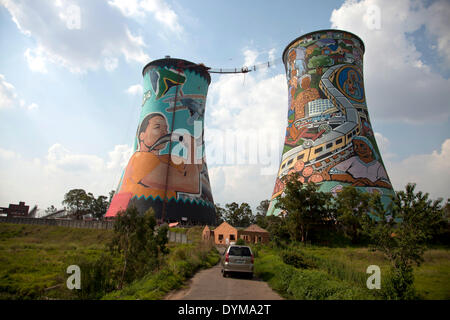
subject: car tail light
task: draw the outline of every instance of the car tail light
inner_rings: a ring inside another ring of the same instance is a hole
[[[229,262],[229,253],[226,253],[225,260],[225,262]]]
[[[254,261],[254,257],[252,253],[251,258],[251,262],[253,265]]]

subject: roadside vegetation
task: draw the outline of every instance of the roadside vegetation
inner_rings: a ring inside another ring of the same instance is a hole
[[[156,227],[156,222],[152,209],[140,216],[134,208],[130,208],[119,216],[114,230],[79,229],[53,226],[5,224],[0,225],[0,299],[90,299],[161,299],[170,291],[181,287],[198,269],[211,267],[219,262],[220,256],[213,245],[201,242],[201,227],[193,227],[186,231],[190,244],[167,243],[167,226]],[[70,290],[65,286],[68,275],[65,271],[69,265],[78,265],[81,270],[81,290]]]
[[[260,225],[270,232],[271,241],[269,245],[253,247],[256,253],[255,264],[255,274],[268,282],[271,287],[285,297],[292,299],[390,299],[398,300],[413,299],[450,299],[450,285],[449,214],[449,202],[443,205],[442,200],[430,201],[427,193],[415,192],[415,184],[408,184],[404,191],[398,191],[387,209],[382,204],[379,196],[362,193],[351,187],[346,187],[335,198],[331,195],[317,192],[316,184],[302,185],[295,173],[285,178],[285,192],[278,198],[277,207],[283,210],[284,217],[267,216]],[[365,272],[369,265],[378,265],[381,270],[381,289],[369,290],[365,284],[370,275]]]

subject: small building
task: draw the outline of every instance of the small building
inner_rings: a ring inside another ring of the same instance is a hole
[[[252,225],[251,225],[247,228],[241,231],[239,231],[239,237],[248,243],[265,243],[269,242],[269,232],[255,224],[254,224]]]
[[[207,224],[203,230],[202,235],[202,239],[205,241],[214,241],[214,231],[209,228]]]
[[[0,208],[1,213],[6,214],[7,214],[7,217],[28,217],[29,213],[29,206],[25,205],[25,202],[19,202],[19,204],[9,204],[9,208],[3,208],[5,207]]]
[[[203,229],[202,236],[203,241],[209,241],[213,239],[216,245],[227,245],[231,243],[231,242],[235,242],[239,239],[243,239],[247,243],[267,243],[269,240],[269,232],[262,228],[254,224],[244,229],[238,228],[231,226],[228,222],[223,222],[223,223],[213,230],[212,230],[207,226]]]

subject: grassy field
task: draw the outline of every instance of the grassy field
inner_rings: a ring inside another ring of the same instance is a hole
[[[66,268],[81,258],[94,261],[100,257],[113,235],[113,231],[107,230],[81,229],[49,226],[8,224],[0,223],[0,299],[77,299],[76,295],[65,287],[67,277]],[[374,290],[369,291],[365,286],[367,266],[374,264],[380,266],[383,277],[389,267],[386,259],[379,252],[372,252],[365,248],[335,248],[312,246],[296,248],[313,267],[307,270],[298,269],[284,263],[280,255],[281,250],[255,246],[255,274],[267,281],[272,288],[288,299],[374,299],[379,298]],[[112,291],[102,299],[161,299],[170,291],[181,287],[197,270],[215,265],[220,257],[213,247],[201,243],[201,227],[186,229],[189,239],[193,240],[193,244],[169,244],[170,251],[161,269],[125,287],[119,291]],[[425,252],[425,262],[414,271],[416,288],[423,299],[450,299],[450,249],[434,248]]]
[[[382,284],[383,282],[383,274],[386,274],[389,268],[389,263],[380,252],[373,252],[366,248],[356,248],[352,247],[342,248],[335,248],[312,246],[296,247],[314,267],[308,270],[299,270],[283,263],[278,251],[267,247],[256,248],[258,256],[255,260],[255,273],[267,281],[271,287],[288,299],[305,299],[309,297],[294,288],[295,284],[292,280],[292,274],[298,278],[302,278],[303,282],[299,286],[306,286],[308,281],[315,287],[323,287],[323,292],[317,292],[316,297],[323,297],[331,299],[376,299],[380,298],[376,290],[369,290],[364,286],[368,276],[365,271],[369,265],[378,265],[381,270]],[[446,300],[450,299],[450,250],[443,248],[438,249],[430,249],[424,254],[425,261],[421,266],[414,269],[415,285],[421,299],[439,299]],[[342,294],[349,292],[347,296]]]
[[[112,231],[108,230],[81,229],[64,227],[31,225],[10,224],[0,223],[0,299],[34,299],[57,298],[72,299],[75,295],[65,287],[66,276],[65,272],[68,266],[81,256],[87,259],[93,259],[98,258],[105,248],[105,244],[112,238]]]
[[[83,229],[49,226],[10,224],[0,223],[0,300],[9,299],[75,299],[80,298],[66,287],[67,274],[66,270],[69,265],[75,264],[79,261],[94,261],[100,258],[101,254],[107,250],[107,244],[113,236],[113,231],[109,230]],[[160,299],[171,290],[181,287],[187,279],[193,275],[198,269],[213,266],[219,261],[219,253],[210,245],[201,244],[201,227],[184,229],[189,239],[193,240],[193,244],[184,244],[168,243],[169,253],[165,258],[164,266],[159,270],[125,287],[121,290],[109,293],[104,299]]]

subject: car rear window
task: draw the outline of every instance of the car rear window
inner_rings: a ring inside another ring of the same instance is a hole
[[[234,256],[251,256],[251,252],[249,248],[247,247],[231,247],[229,251],[229,255]]]

